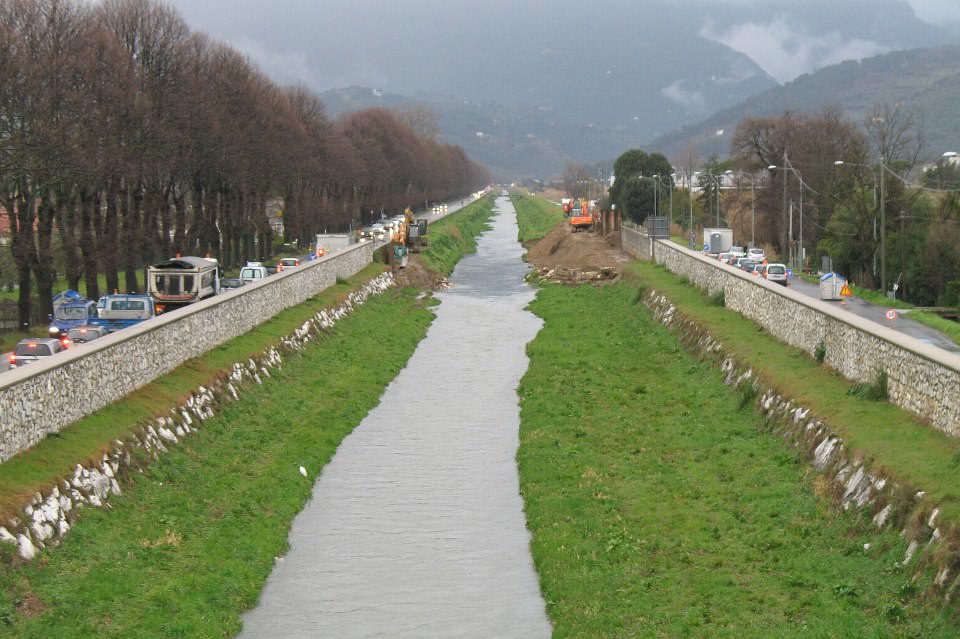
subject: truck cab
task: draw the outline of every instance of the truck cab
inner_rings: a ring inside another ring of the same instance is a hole
[[[52,302],[53,313],[48,316],[50,323],[48,331],[51,337],[58,338],[65,335],[72,328],[86,325],[97,317],[96,304],[93,300],[89,300],[79,293],[71,289],[54,295]]]

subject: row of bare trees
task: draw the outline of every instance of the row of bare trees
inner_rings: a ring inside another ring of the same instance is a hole
[[[319,98],[302,87],[279,88],[235,50],[190,29],[174,9],[153,0],[103,0],[95,5],[77,0],[0,0],[0,202],[11,226],[11,247],[17,271],[20,325],[29,323],[32,285],[36,284],[40,308],[49,308],[58,263],[73,289],[83,280],[88,297],[99,296],[98,274],[104,274],[107,289],[142,290],[138,277],[144,265],[176,254],[212,254],[228,267],[250,258],[269,256],[273,237],[266,213],[268,201],[282,197],[285,240],[306,243],[316,231],[344,229],[359,221],[360,211],[398,209],[410,204],[459,196],[489,181],[487,171],[467,158],[462,149],[438,143],[433,136],[417,133],[399,114],[373,109],[330,120]]]
[[[902,104],[879,104],[862,123],[853,122],[836,109],[826,108],[811,114],[786,113],[779,117],[751,117],[740,122],[733,139],[730,162],[718,167],[718,171],[731,167],[760,179],[760,188],[754,190],[756,244],[770,246],[781,255],[798,251],[800,238],[812,268],[821,255],[831,257],[835,269],[866,287],[882,288],[884,274],[888,291],[896,285],[898,296],[923,305],[957,304],[960,281],[960,199],[948,190],[924,187],[920,161],[925,136],[921,114]],[[741,210],[750,210],[751,200],[741,197],[736,200]],[[937,175],[947,174],[945,165]]]

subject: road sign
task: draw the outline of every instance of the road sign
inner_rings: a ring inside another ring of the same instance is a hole
[[[705,253],[709,253],[710,251],[710,244],[708,243],[706,244],[704,244],[703,251]]]
[[[842,297],[851,297],[853,294],[848,284],[844,283],[839,294]]]
[[[893,309],[888,309],[885,314],[886,318],[887,319],[891,321],[896,320],[897,316],[897,312]]]

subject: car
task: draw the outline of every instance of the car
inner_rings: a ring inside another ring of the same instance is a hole
[[[761,263],[753,260],[748,259],[741,261],[740,268],[746,272],[754,275],[758,275],[758,270],[762,265]]]
[[[222,278],[220,281],[220,287],[222,290],[227,289],[233,289],[238,288],[247,284],[247,282],[240,278]]]
[[[766,260],[765,252],[764,249],[758,247],[748,248],[747,257],[754,260],[758,262],[762,262]]]
[[[279,266],[277,265],[267,265],[264,267],[267,271],[267,275],[274,275],[280,271]]]
[[[777,283],[787,287],[788,282],[788,278],[786,266],[781,263],[768,263],[763,270],[763,277],[769,281]]]
[[[69,347],[74,344],[80,344],[92,341],[109,334],[108,330],[105,326],[92,325],[71,328],[61,340],[63,347]]]
[[[745,257],[737,257],[732,260],[731,264],[737,268],[742,268],[742,265],[747,262],[752,261]]]
[[[281,272],[289,268],[293,268],[299,266],[300,263],[299,258],[292,257],[290,258],[283,258],[278,262],[277,267],[277,271]]]
[[[384,238],[386,234],[386,229],[384,225],[380,223],[375,223],[371,225],[370,230],[372,236],[375,239],[379,240]]]
[[[26,338],[19,341],[14,350],[9,357],[9,368],[14,369],[34,362],[42,358],[52,356],[64,350],[61,341],[55,338]]]

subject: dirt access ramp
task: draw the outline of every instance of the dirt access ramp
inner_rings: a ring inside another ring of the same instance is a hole
[[[540,278],[570,284],[577,284],[587,282],[598,284],[612,283],[619,279],[622,267],[630,259],[623,253],[620,243],[620,234],[615,232],[605,235],[595,232],[582,231],[574,232],[568,221],[563,219],[553,230],[540,240],[528,246],[527,261],[533,265]]]

